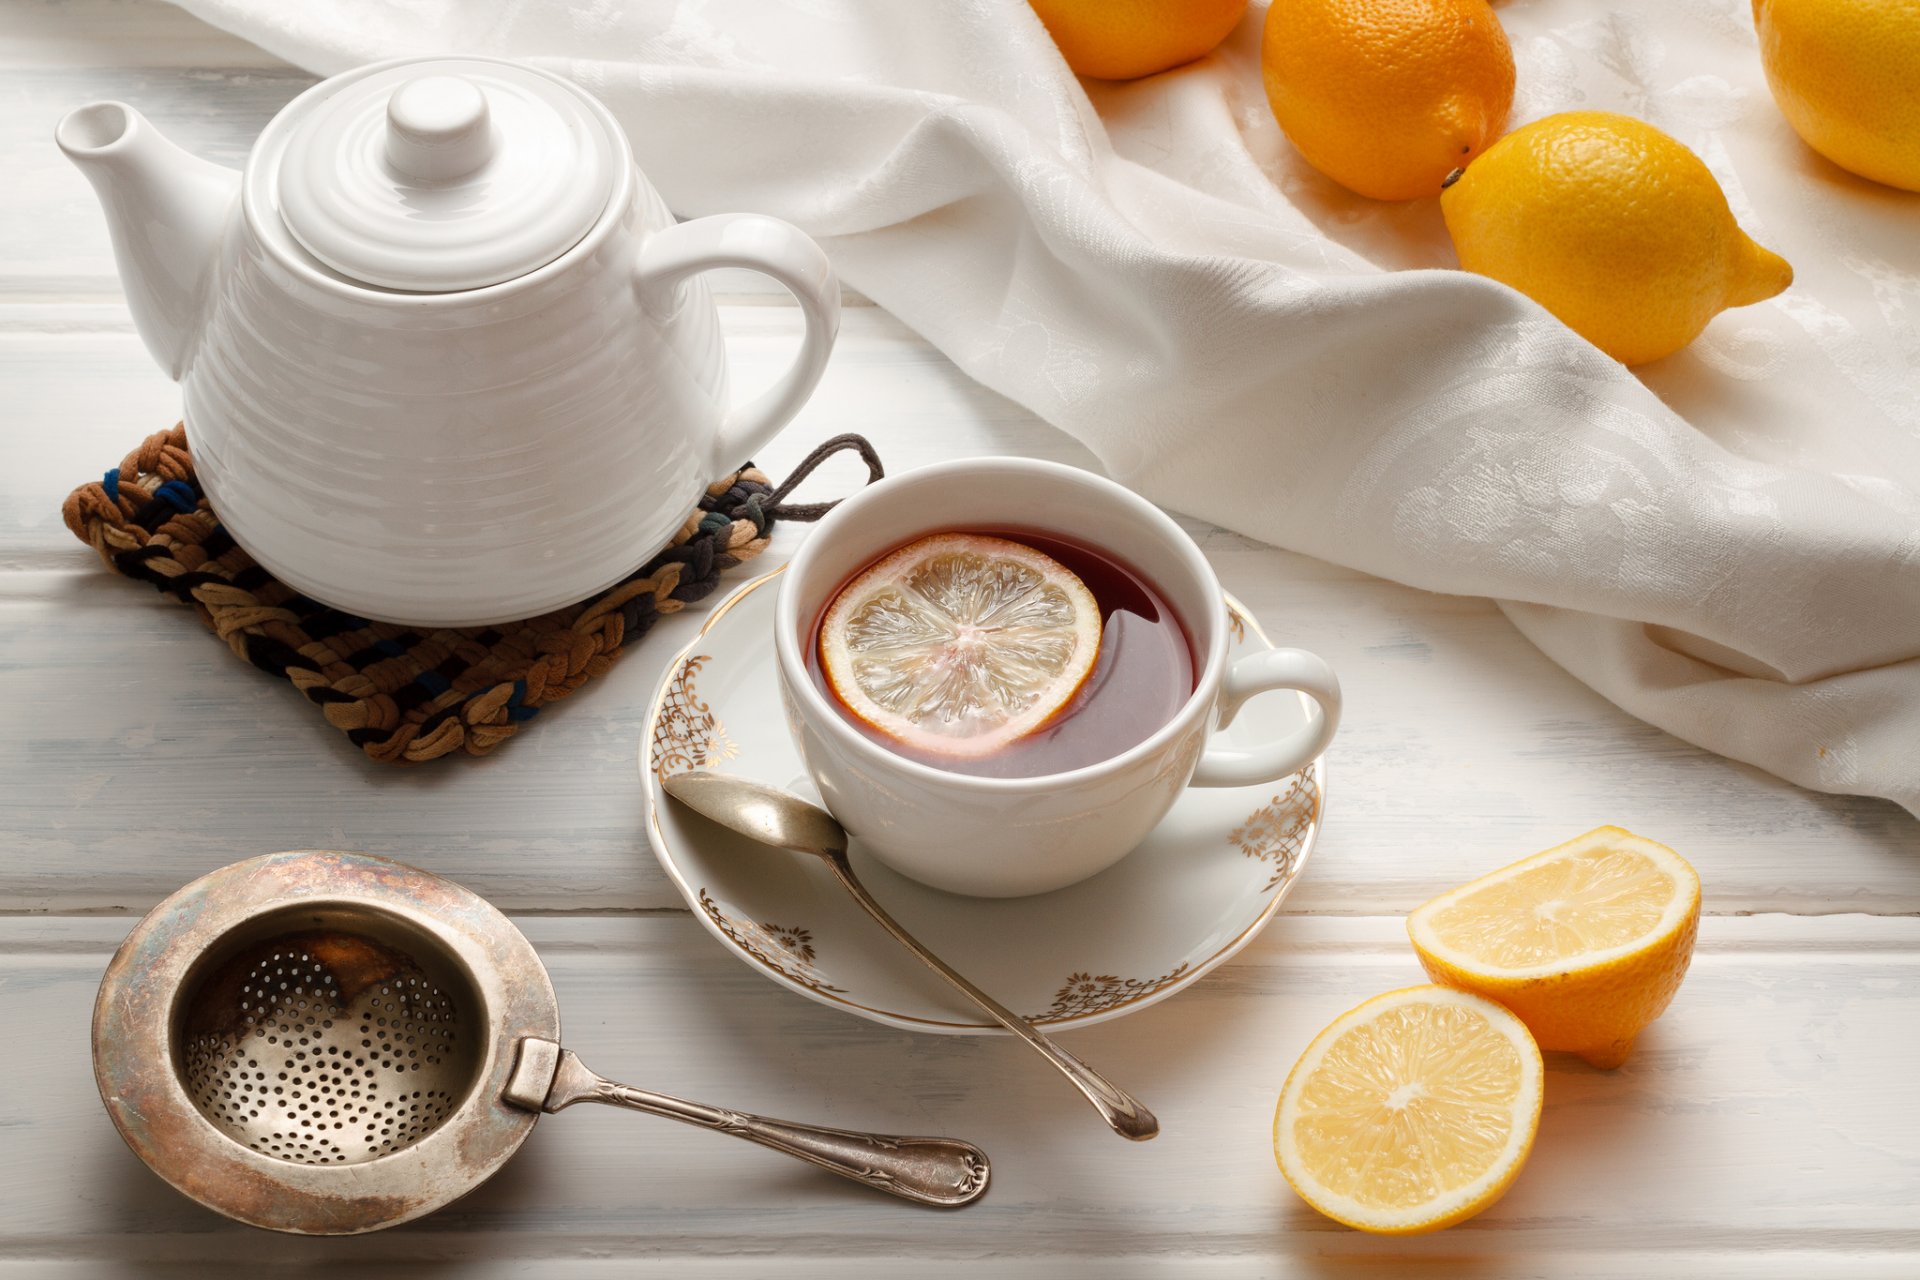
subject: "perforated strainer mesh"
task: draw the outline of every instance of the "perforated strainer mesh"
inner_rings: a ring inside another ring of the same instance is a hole
[[[285,934],[251,945],[212,971],[189,995],[178,1045],[182,1083],[201,1111],[228,1136],[270,1157],[301,1164],[349,1164],[369,1161],[409,1146],[437,1129],[464,1096],[472,1080],[483,1029],[463,1025],[456,1000],[405,954],[365,936],[336,931]]]

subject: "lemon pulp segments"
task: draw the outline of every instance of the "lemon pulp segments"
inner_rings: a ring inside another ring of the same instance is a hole
[[[1081,580],[1051,557],[1024,544],[984,535],[941,533],[896,550],[860,574],[831,604],[821,627],[821,665],[834,692],[852,712],[889,735],[924,749],[954,755],[984,755],[1041,726],[1071,700],[1098,658],[1101,625],[1098,604]]]
[[[1494,999],[1522,1018],[1544,1049],[1573,1051],[1600,1068],[1617,1067],[1630,1055],[1637,1034],[1669,1005],[1688,969],[1699,921],[1701,888],[1695,871],[1674,851],[1617,827],[1603,827],[1444,894],[1409,915],[1408,934],[1428,974],[1439,982]]]
[[[1543,1095],[1540,1056],[1524,1026],[1498,1004],[1444,987],[1420,987],[1384,994],[1347,1013],[1320,1033],[1288,1077],[1276,1116],[1275,1148],[1283,1172],[1301,1196],[1321,1212],[1350,1225],[1377,1232],[1408,1233],[1437,1229],[1478,1213],[1496,1200],[1517,1173],[1532,1143]]]
[[[1585,855],[1537,864],[1467,892],[1429,916],[1430,927],[1448,946],[1487,964],[1511,971],[1556,964],[1573,956],[1591,957],[1627,945],[1654,932],[1676,900],[1674,876],[1638,853],[1616,848],[1602,848]]]

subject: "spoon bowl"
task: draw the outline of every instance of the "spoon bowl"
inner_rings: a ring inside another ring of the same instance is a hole
[[[669,796],[716,823],[765,846],[819,858],[829,866],[839,883],[888,934],[1005,1028],[1051,1062],[1092,1103],[1115,1133],[1134,1141],[1149,1140],[1160,1132],[1157,1118],[1142,1105],[939,959],[885,911],[858,879],[847,856],[847,831],[829,812],[792,793],[751,779],[705,770],[695,770],[663,777],[660,784]]]

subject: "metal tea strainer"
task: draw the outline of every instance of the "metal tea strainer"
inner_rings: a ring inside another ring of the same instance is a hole
[[[107,967],[92,1021],[95,1075],[108,1112],[134,1152],[177,1189],[216,1211],[256,1226],[307,1234],[353,1234],[402,1223],[444,1205],[484,1181],[516,1151],[542,1113],[590,1100],[650,1112],[747,1138],[902,1198],[945,1207],[971,1203],[986,1189],[990,1167],[979,1148],[952,1139],[872,1135],[751,1116],[615,1084],[594,1074],[559,1044],[558,1000],[533,946],[502,913],[457,883],[389,860],[351,853],[297,852],[261,856],[214,871],[168,897],[135,927]]]

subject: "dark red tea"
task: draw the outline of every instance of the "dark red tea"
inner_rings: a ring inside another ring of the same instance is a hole
[[[816,684],[850,724],[893,753],[948,771],[990,777],[1027,777],[1067,772],[1111,758],[1144,741],[1169,721],[1194,693],[1196,663],[1186,630],[1158,590],[1138,572],[1104,553],[1054,535],[1016,529],[989,527],[965,530],[1023,544],[1053,558],[1077,576],[1093,595],[1102,617],[1101,647],[1093,669],[1069,702],[1043,726],[985,756],[956,756],[922,749],[883,732],[847,710],[820,669],[820,630],[826,609],[815,619],[807,648],[809,671]]]

